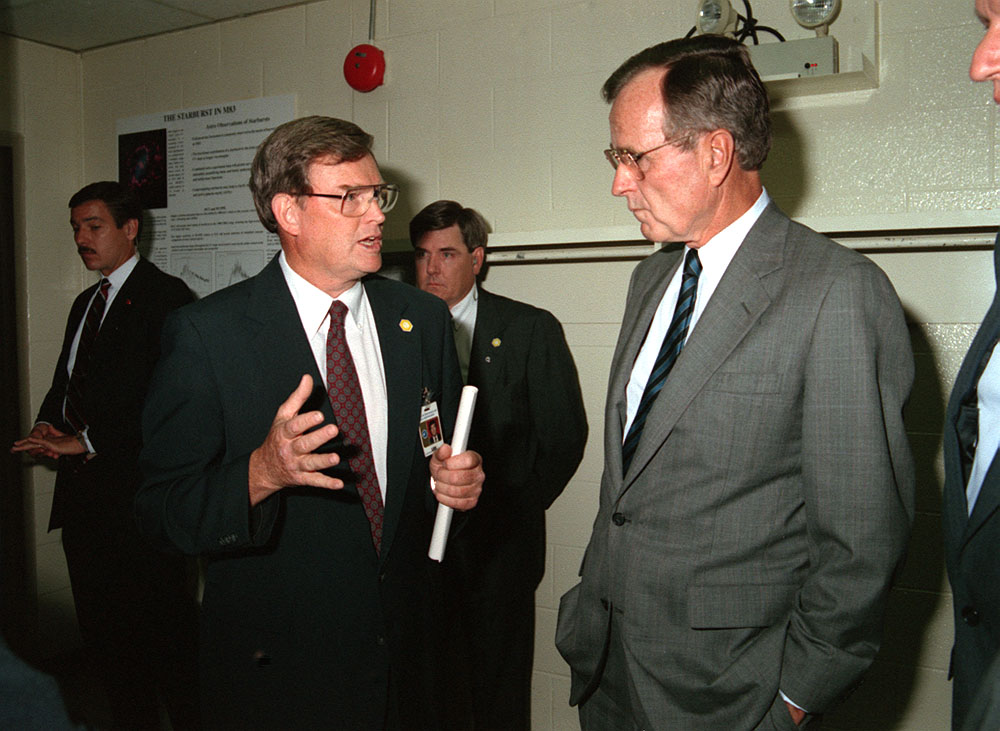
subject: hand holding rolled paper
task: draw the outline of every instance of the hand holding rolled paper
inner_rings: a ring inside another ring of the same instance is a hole
[[[444,445],[431,456],[431,483],[439,502],[428,557],[439,562],[443,560],[454,507],[465,510],[475,507],[483,482],[480,456],[474,452],[466,452],[466,448],[478,389],[473,386],[464,386],[462,393],[451,446]]]

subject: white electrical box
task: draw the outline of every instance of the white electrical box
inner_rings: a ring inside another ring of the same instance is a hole
[[[818,37],[748,46],[753,64],[763,81],[821,76],[839,73],[838,45],[836,39],[831,36]]]

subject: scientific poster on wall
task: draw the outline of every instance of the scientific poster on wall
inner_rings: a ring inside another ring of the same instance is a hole
[[[247,184],[255,148],[277,126],[294,118],[294,96],[281,96],[240,101],[124,119],[117,122],[120,181],[135,188],[147,209],[139,250],[162,269],[182,278],[199,298],[258,273],[280,247],[276,235],[268,233],[259,222]]]

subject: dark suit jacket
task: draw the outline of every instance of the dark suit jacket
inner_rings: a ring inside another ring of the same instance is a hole
[[[988,668],[978,683],[978,688],[970,703],[961,709],[964,716],[961,726],[955,726],[956,730],[967,731],[983,731],[1000,728],[1000,653],[995,653],[993,659]]]
[[[959,428],[969,431],[969,438],[976,437],[975,417],[966,421],[964,417],[973,416],[977,406],[976,385],[994,345],[1000,337],[1000,297],[996,295],[962,364],[949,400],[943,434],[945,462],[945,481],[943,501],[944,536],[946,561],[952,588],[955,614],[955,640],[951,668],[953,675],[953,718],[955,729],[960,728],[978,687],[1000,646],[1000,507],[1000,463],[994,458],[988,471],[971,516],[968,512],[965,490],[967,480],[963,470]],[[995,247],[995,266],[1000,273],[1000,249]]]
[[[483,495],[451,549],[451,559],[466,564],[466,573],[476,586],[496,595],[515,591],[533,593],[544,573],[545,547],[545,511],[562,491],[581,461],[587,436],[587,424],[575,365],[558,321],[549,312],[480,289],[476,322],[471,351],[468,382],[479,389],[468,447],[482,454],[487,480]]]
[[[350,484],[340,492],[290,486],[249,510],[248,469],[250,453],[263,442],[279,406],[307,372],[316,386],[304,410],[321,409],[328,423],[335,421],[320,375],[276,258],[256,277],[216,293],[170,317],[164,330],[164,356],[154,379],[144,416],[143,486],[136,501],[142,529],[163,546],[206,557],[202,623],[202,694],[207,727],[383,729],[390,691],[400,714],[394,725],[421,730],[442,727],[437,698],[447,692],[440,647],[445,616],[440,611],[439,565],[427,558],[435,507],[418,433],[422,388],[438,401],[447,437],[451,434],[461,383],[447,308],[439,299],[397,282],[375,278],[364,283],[376,322],[385,372],[388,401],[387,495],[381,556],[372,547],[368,522],[348,471],[338,471]]]
[[[778,689],[809,711],[822,714],[856,684],[878,650],[884,605],[893,572],[903,555],[914,510],[914,473],[901,413],[915,372],[901,305],[885,275],[867,259],[790,220],[771,203],[751,228],[702,314],[651,410],[628,473],[623,475],[621,452],[629,375],[662,294],[682,259],[680,250],[662,251],[644,260],[633,273],[623,325],[612,364],[605,415],[605,462],[598,513],[581,571],[582,581],[562,598],[556,644],[573,669],[571,703],[583,702],[602,679],[610,622],[614,620],[624,648],[624,672],[633,686],[634,722],[644,728],[751,729],[771,714],[775,722],[791,725]]]
[[[49,530],[63,527],[67,521],[86,520],[95,531],[118,530],[131,521],[133,497],[139,481],[138,458],[141,446],[141,412],[148,385],[160,353],[160,332],[167,314],[194,298],[182,280],[164,273],[149,261],[140,259],[109,308],[94,342],[83,401],[84,411],[88,419],[88,435],[97,455],[85,464],[74,458],[60,458]],[[51,386],[41,406],[36,421],[45,421],[68,434],[75,431],[63,418],[63,404],[69,377],[66,368],[73,337],[97,287],[96,283],[76,297],[70,311],[61,352]]]

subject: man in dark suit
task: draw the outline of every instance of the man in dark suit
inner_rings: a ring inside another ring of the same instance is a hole
[[[484,478],[476,452],[453,455],[445,444],[428,461],[419,436],[435,404],[446,436],[453,429],[461,383],[447,311],[441,301],[406,285],[379,277],[362,279],[380,269],[383,215],[395,202],[398,189],[383,182],[371,150],[372,137],[348,121],[309,116],[280,126],[258,147],[249,184],[261,222],[279,237],[282,250],[256,277],[213,294],[169,319],[164,329],[164,355],[153,381],[144,416],[143,485],[136,499],[142,528],[161,545],[205,557],[201,672],[203,712],[210,728],[434,729],[446,727],[461,698],[452,703],[446,631],[453,620],[444,613],[440,566],[427,557],[437,503],[465,511],[475,505]]]
[[[194,299],[185,284],[138,256],[135,245],[142,215],[141,204],[132,191],[115,182],[97,182],[82,188],[69,202],[77,252],[88,269],[102,273],[102,281],[83,291],[72,305],[54,378],[30,435],[14,445],[15,450],[59,459],[49,530],[60,528],[82,637],[96,670],[103,676],[116,723],[121,728],[159,728],[158,686],[163,692],[175,728],[191,728],[197,724],[195,695],[196,615],[192,566],[184,558],[164,556],[150,548],[137,532],[132,505],[139,482],[138,458],[141,446],[140,412],[160,349],[160,330],[168,313]]]
[[[960,369],[948,403],[943,436],[945,460],[945,482],[943,500],[943,518],[946,561],[953,594],[955,617],[955,639],[950,672],[953,683],[953,729],[995,728],[1000,719],[1000,601],[1000,468],[995,458],[1000,440],[1000,362],[992,358],[1000,333],[1000,296],[996,295]],[[994,81],[994,100],[1000,104],[1000,0],[977,0],[974,7],[986,31],[972,58],[970,77],[975,81]],[[994,250],[995,270],[1000,277],[1000,242]]]
[[[463,640],[472,684],[475,728],[502,731],[530,728],[531,675],[534,649],[535,591],[545,571],[545,511],[562,491],[581,461],[587,435],[587,424],[575,365],[558,321],[549,312],[488,292],[475,282],[483,267],[488,237],[486,222],[478,212],[453,201],[438,201],[425,207],[410,221],[410,238],[415,250],[417,286],[442,298],[450,309],[464,380],[479,389],[469,444],[482,455],[489,477],[483,498],[450,549],[445,563],[455,581],[461,616],[469,629]]]
[[[726,37],[701,36],[658,44],[627,60],[604,84],[613,146],[605,153],[615,169],[612,193],[625,198],[647,240],[686,244],[662,249],[639,264],[632,276],[622,328],[613,358],[605,414],[605,461],[599,508],[578,584],[562,598],[556,644],[572,670],[571,704],[579,704],[584,729],[787,729],[807,726],[850,691],[877,653],[890,580],[904,553],[914,508],[913,466],[901,414],[913,380],[913,360],[902,308],[886,277],[871,261],[788,219],[769,199],[758,176],[771,142],[767,95],[744,46]]]

